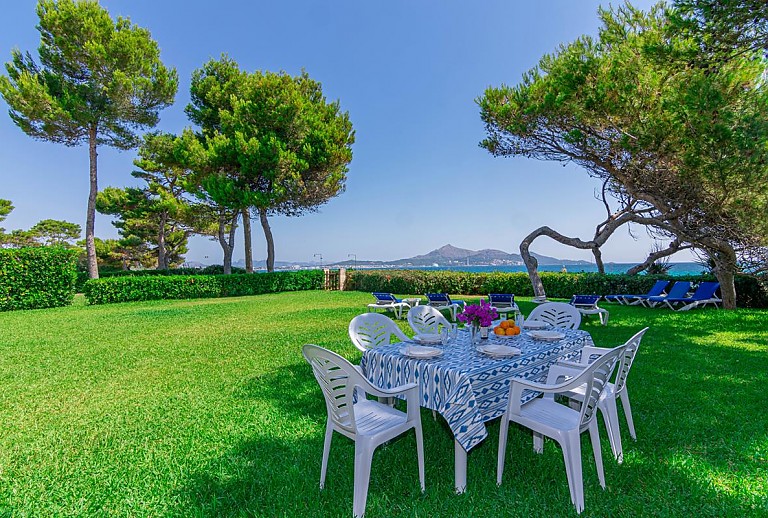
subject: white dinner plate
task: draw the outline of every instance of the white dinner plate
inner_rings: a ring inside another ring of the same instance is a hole
[[[413,337],[414,341],[421,344],[442,344],[442,336],[438,334],[418,334]]]
[[[423,359],[427,359],[437,357],[443,354],[442,350],[433,347],[425,346],[406,346],[401,348],[400,348],[399,352],[407,357]]]
[[[529,337],[533,338],[534,340],[551,341],[555,341],[563,339],[566,335],[558,331],[544,330],[539,330],[537,331],[531,331],[527,333]]]
[[[538,321],[534,320],[535,321],[527,321],[523,323],[523,328],[528,329],[536,330],[537,329],[543,329],[545,328],[549,325],[542,321]]]
[[[476,346],[478,351],[489,356],[496,357],[507,357],[521,354],[520,348],[507,346],[502,344],[489,343]]]

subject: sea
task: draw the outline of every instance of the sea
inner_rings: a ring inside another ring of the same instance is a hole
[[[527,272],[524,265],[497,266],[486,265],[484,266],[443,266],[403,267],[399,266],[393,269],[407,269],[441,271],[487,272]],[[539,265],[538,272],[557,272],[566,271],[570,273],[583,273],[598,272],[595,264],[580,264],[572,265]],[[670,263],[671,267],[668,275],[677,276],[699,275],[706,269],[700,264],[693,262],[683,262],[679,263]],[[605,272],[611,274],[620,274],[625,273],[638,263],[605,263]]]

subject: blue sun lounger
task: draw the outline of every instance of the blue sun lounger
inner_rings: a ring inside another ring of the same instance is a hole
[[[666,297],[663,302],[674,311],[676,305],[681,305],[678,311],[684,311],[701,306],[705,306],[711,303],[717,308],[717,303],[723,301],[715,295],[720,286],[719,282],[705,281],[700,283],[694,293],[689,297]]]
[[[448,309],[454,321],[456,319],[456,315],[461,307],[462,311],[466,304],[463,300],[451,300],[450,296],[446,293],[426,293],[425,296],[427,299],[429,305],[439,310]]]
[[[402,300],[397,298],[392,293],[376,292],[371,293],[376,299],[375,303],[368,304],[368,311],[371,312],[382,309],[385,310],[392,310],[398,319],[402,318],[402,313],[405,308],[410,309],[410,305]]]
[[[602,297],[599,295],[573,295],[569,303],[571,305],[578,309],[582,316],[588,316],[597,314],[602,325],[607,325],[609,313],[606,309],[598,307],[597,303]]]
[[[662,280],[658,280],[648,292],[647,294],[621,294],[607,295],[604,297],[607,301],[616,302],[627,305],[637,305],[642,303],[642,301],[649,297],[656,296],[661,296],[664,292],[670,281]]]
[[[642,301],[643,305],[650,307],[655,307],[656,305],[664,303],[665,300],[669,298],[671,300],[685,298],[691,287],[691,283],[687,281],[677,281],[672,287],[667,295],[663,296],[656,296],[648,297]]]

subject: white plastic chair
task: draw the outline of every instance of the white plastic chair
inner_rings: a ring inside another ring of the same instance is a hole
[[[350,338],[354,346],[362,351],[382,345],[386,345],[390,343],[393,334],[401,341],[406,341],[410,339],[407,336],[392,320],[384,315],[376,313],[366,313],[353,318],[349,325],[348,329]]]
[[[409,324],[416,334],[439,334],[442,327],[446,329],[451,329],[451,323],[441,314],[439,310],[431,306],[424,305],[420,305],[412,308],[408,311],[407,318]]]
[[[607,384],[599,400],[598,407],[603,416],[611,447],[614,456],[619,463],[623,462],[623,450],[620,432],[616,397],[620,398],[631,437],[636,441],[636,436],[626,384],[627,378],[641,341],[648,328],[648,326],[634,335],[623,345],[618,347],[621,351],[618,370],[615,381]],[[610,349],[587,346],[582,349],[580,363],[562,362],[550,368],[549,374],[550,378],[562,376],[570,377],[575,376],[597,358],[612,350]],[[584,400],[584,386],[560,394],[579,402]]]
[[[559,327],[569,329],[578,329],[581,322],[581,315],[578,309],[570,304],[558,302],[547,302],[535,307],[526,320],[531,321],[542,321],[555,327]]]
[[[589,432],[601,487],[605,488],[605,480],[600,445],[598,426],[595,417],[599,398],[613,370],[620,351],[612,350],[590,365],[575,377],[561,384],[543,384],[515,378],[511,379],[510,392],[507,409],[501,420],[497,472],[497,484],[501,485],[504,465],[509,422],[513,421],[532,430],[534,449],[537,453],[542,453],[544,436],[554,439],[562,447],[571,499],[579,514],[584,508],[581,449],[580,435],[585,429]],[[586,385],[585,393],[589,395],[582,403],[579,411],[556,402],[553,398],[537,398],[521,406],[521,398],[523,390],[528,389],[549,394],[558,393]]]
[[[320,479],[320,489],[324,487],[332,435],[335,431],[355,441],[353,516],[362,517],[365,512],[373,452],[381,444],[413,428],[416,436],[419,477],[422,493],[425,489],[423,440],[419,401],[419,389],[415,382],[391,389],[381,389],[374,386],[347,360],[333,352],[312,344],[303,346],[303,355],[310,364],[323,393],[327,409],[327,420]],[[407,414],[373,400],[359,399],[353,404],[353,394],[357,387],[372,395],[389,398],[404,394],[407,402]]]

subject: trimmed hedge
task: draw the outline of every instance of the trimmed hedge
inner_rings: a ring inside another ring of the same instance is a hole
[[[76,265],[77,252],[60,247],[30,247],[18,249],[0,249],[0,311],[57,307],[71,304],[75,293]]]
[[[156,270],[157,269],[134,270],[108,269],[100,269],[98,278],[148,276],[208,275],[218,275],[223,274],[223,265],[211,265],[203,268],[175,268]],[[76,290],[81,293],[85,284],[89,279],[87,270],[79,270],[77,274]],[[245,269],[237,267],[232,267],[232,274],[245,273]]]
[[[480,273],[448,271],[404,270],[348,270],[346,289],[367,292],[381,291],[404,294],[420,294],[430,292],[444,292],[468,295],[486,295],[490,293],[513,293],[519,296],[533,296],[532,284],[526,272],[503,273],[499,272]],[[715,279],[707,275],[685,276],[630,275],[616,274],[539,272],[548,297],[569,298],[574,294],[599,294],[646,293],[658,279],[699,281]],[[736,276],[737,304],[741,307],[768,308],[768,291],[756,279],[746,276]]]
[[[193,275],[189,276],[167,275],[128,276],[89,280],[84,284],[84,293],[89,304],[99,304],[148,300],[175,299],[210,298],[253,295],[286,291],[314,290],[323,288],[324,272],[317,270],[304,271],[222,275]]]

